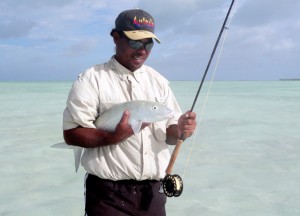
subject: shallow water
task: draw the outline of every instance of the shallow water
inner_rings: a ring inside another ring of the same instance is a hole
[[[194,110],[198,115],[198,129],[194,136],[186,140],[181,149],[174,171],[182,177],[184,182],[183,194],[178,198],[168,198],[167,211],[170,216],[192,215],[211,216],[234,216],[239,215],[248,216],[300,216],[300,82],[294,81],[247,82],[222,82],[213,82],[207,101],[205,95],[208,90],[208,82],[204,85]],[[80,168],[78,174],[74,173],[73,155],[72,151],[52,149],[51,145],[62,141],[62,114],[67,96],[72,82],[43,82],[9,83],[1,82],[0,87],[0,131],[1,141],[0,150],[1,172],[0,187],[0,216],[63,215],[83,215],[84,200],[83,189],[84,170]],[[199,82],[184,81],[172,81],[171,86],[183,110],[190,110]]]

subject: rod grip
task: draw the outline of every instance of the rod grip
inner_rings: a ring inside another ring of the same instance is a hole
[[[171,175],[172,171],[174,165],[180,149],[181,145],[184,141],[184,138],[183,140],[182,135],[177,141],[176,145],[172,153],[168,166],[166,170],[166,174]]]

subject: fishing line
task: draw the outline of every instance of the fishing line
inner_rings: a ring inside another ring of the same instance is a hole
[[[175,196],[175,197],[180,196],[183,190],[183,183],[182,178],[178,175],[172,175],[171,173],[177,157],[181,144],[184,142],[185,138],[183,133],[178,140],[176,145],[172,153],[168,166],[166,170],[166,175],[164,179],[162,181],[162,185],[163,191],[166,195],[170,197]],[[224,30],[227,29],[226,24],[232,8],[235,0],[232,0],[232,1],[221,29],[214,47],[208,63],[204,74],[201,81],[191,108],[190,111],[193,111],[194,108],[198,98],[200,91],[202,87],[209,68],[214,55]],[[220,53],[219,56],[217,63],[218,64],[220,56]],[[204,111],[203,109],[201,116],[203,115]],[[215,66],[215,70],[214,73],[215,75],[216,68]],[[224,41],[223,40],[223,44],[222,47],[224,45]],[[194,139],[194,144],[195,142],[195,137]],[[214,79],[214,74],[213,77]],[[210,86],[209,89],[210,91]],[[207,97],[206,100],[207,102]]]
[[[192,154],[193,148],[195,144],[197,136],[199,129],[200,124],[202,121],[205,111],[206,106],[208,99],[208,97],[210,93],[217,69],[219,65],[220,58],[222,53],[225,42],[227,37],[228,31],[225,31],[225,32],[220,49],[216,63],[212,74],[211,80],[210,80],[207,92],[205,96],[203,107],[199,118],[198,119],[198,124],[194,134],[194,138],[192,144],[190,148],[189,155],[188,155],[186,163],[183,174],[183,178],[185,176],[190,159]],[[228,30],[231,24],[232,19],[236,10],[238,4],[238,0],[237,0],[233,10],[234,11],[232,16],[229,19],[228,23],[225,27],[226,30]]]

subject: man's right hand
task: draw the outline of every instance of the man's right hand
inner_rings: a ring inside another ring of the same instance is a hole
[[[117,125],[113,134],[113,135],[115,138],[115,143],[121,142],[122,141],[128,138],[134,134],[134,133],[130,124],[128,124],[128,122],[130,115],[129,111],[124,111],[124,112],[120,121]]]

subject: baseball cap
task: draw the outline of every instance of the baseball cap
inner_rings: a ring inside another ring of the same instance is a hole
[[[126,10],[120,13],[116,19],[115,22],[115,28],[114,28],[111,33],[111,37],[114,31],[122,31],[129,39],[134,40],[139,40],[147,38],[153,38],[159,43],[161,42],[160,41],[154,33],[154,28],[155,26],[154,19],[150,14],[145,11],[141,9],[132,9],[130,10]]]

